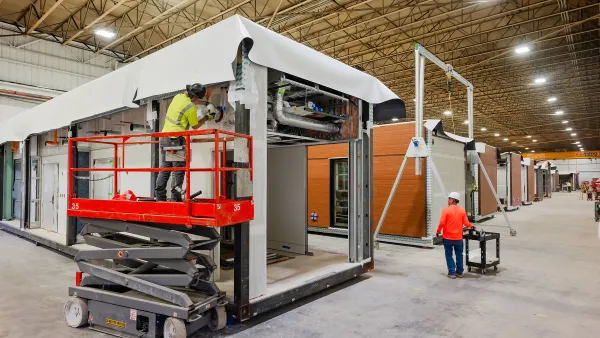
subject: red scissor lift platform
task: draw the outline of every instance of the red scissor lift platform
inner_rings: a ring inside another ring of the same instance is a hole
[[[178,224],[188,226],[200,226],[221,227],[253,220],[254,210],[252,198],[241,200],[229,199],[224,190],[220,192],[220,176],[222,181],[226,183],[226,173],[239,170],[249,170],[251,179],[253,174],[252,151],[252,138],[247,135],[214,129],[181,132],[103,136],[79,137],[69,139],[69,175],[76,178],[79,172],[107,172],[113,174],[114,197],[119,194],[119,173],[173,171],[185,171],[185,186],[186,194],[184,202],[157,202],[149,198],[141,198],[135,201],[127,200],[101,200],[78,197],[73,190],[73,186],[69,184],[68,216],[118,220],[151,223]],[[149,137],[155,138],[164,137],[182,137],[186,139],[185,154],[191,154],[191,143],[214,142],[214,166],[210,168],[191,168],[189,155],[185,157],[185,166],[178,168],[125,168],[125,147],[129,145],[155,144],[160,141],[131,141]],[[73,144],[81,142],[114,146],[113,168],[73,168],[72,158]],[[227,168],[226,163],[226,144],[236,137],[246,139],[249,150],[249,168]],[[191,198],[190,178],[192,172],[214,172],[214,198]],[[117,159],[121,154],[121,160]]]
[[[80,252],[74,257],[80,270],[76,275],[76,285],[69,288],[70,298],[65,305],[65,317],[69,326],[77,327],[89,324],[97,330],[121,336],[126,334],[138,337],[183,337],[205,326],[215,330],[222,329],[227,323],[226,296],[212,280],[212,274],[217,267],[210,252],[218,245],[221,237],[216,228],[237,224],[246,227],[255,214],[252,196],[229,196],[219,187],[226,186],[228,172],[247,170],[235,183],[252,179],[252,138],[247,135],[212,129],[185,132],[79,137],[69,139],[69,174],[72,178],[69,187],[68,216],[78,217],[84,225],[81,235],[88,244],[99,248]],[[119,173],[158,172],[162,170],[185,172],[185,198],[183,202],[159,202],[151,198],[131,198],[135,192],[119,195]],[[185,162],[185,166],[174,168],[125,168],[125,149],[128,145],[157,144],[160,137],[182,137],[185,141],[184,149],[166,149],[175,158]],[[90,179],[79,176],[81,172],[112,172],[114,183],[113,200],[100,200],[80,197],[75,195],[72,181]],[[73,166],[73,152],[78,142],[108,146],[114,149],[113,168],[81,168]],[[214,179],[214,198],[197,198],[190,192],[191,178],[193,172],[211,172]],[[195,143],[214,143],[214,166],[209,168],[191,168],[191,146]],[[235,146],[247,147],[247,156],[240,156],[239,168],[227,168],[226,163],[227,143],[241,137],[245,142],[234,142]]]

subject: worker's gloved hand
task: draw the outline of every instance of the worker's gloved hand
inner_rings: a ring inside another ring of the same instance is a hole
[[[440,233],[436,233],[436,237],[440,237],[442,235]]]
[[[212,120],[215,118],[217,111],[217,109],[214,105],[209,103],[207,106],[207,112],[206,116],[208,120]]]

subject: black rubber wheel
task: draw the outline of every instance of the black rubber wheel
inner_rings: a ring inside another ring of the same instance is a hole
[[[471,272],[472,269],[469,265],[468,270],[468,272]]]
[[[211,312],[211,320],[208,325],[209,329],[212,331],[217,331],[222,329],[226,327],[227,321],[227,315],[226,310],[224,306],[216,306],[218,307],[212,309]]]
[[[494,266],[494,271],[497,271],[498,270],[497,266]]]

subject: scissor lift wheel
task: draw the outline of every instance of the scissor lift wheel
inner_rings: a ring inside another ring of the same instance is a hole
[[[88,323],[88,309],[87,302],[80,298],[72,297],[65,304],[64,309],[64,313],[67,324],[71,327],[76,328],[80,327]]]
[[[226,310],[224,306],[218,306],[211,311],[211,319],[208,325],[209,328],[213,331],[217,331],[222,329],[225,328],[227,321],[227,315]]]
[[[185,323],[180,319],[170,317],[165,320],[164,326],[163,333],[164,338],[187,338],[187,332]]]

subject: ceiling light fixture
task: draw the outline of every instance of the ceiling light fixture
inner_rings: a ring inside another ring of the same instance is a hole
[[[109,39],[114,38],[116,35],[117,34],[113,32],[105,29],[99,29],[94,32],[94,33],[99,36]]]
[[[508,141],[508,138],[505,138],[502,140],[507,141]]]
[[[535,153],[535,150],[533,150],[530,152]]]
[[[555,115],[562,115],[565,113],[561,110],[557,111],[556,110]]]
[[[516,144],[516,141],[512,141],[514,142],[511,142],[511,144]]]
[[[578,141],[573,144],[580,144],[580,141]]]
[[[529,148],[527,147],[524,149],[529,150]]]
[[[392,121],[395,122],[399,121],[399,118],[392,118]]]
[[[483,127],[482,126],[481,131],[485,131],[483,132],[487,131],[487,128]]]
[[[499,133],[495,133],[494,135],[495,137],[499,137],[501,135]]]
[[[452,112],[447,110],[448,111],[444,111],[443,114],[447,116],[453,115],[452,114]]]
[[[534,143],[537,142],[537,139],[534,139],[533,141]]]
[[[557,100],[557,98],[555,97],[551,97],[547,99],[547,102],[556,102]]]
[[[530,50],[531,49],[527,46],[520,46],[516,48],[515,51],[517,54],[521,54],[528,53]]]
[[[570,131],[573,129],[570,127],[568,128],[566,128],[565,131]]]
[[[576,136],[578,134],[574,133],[571,133],[571,136]]]
[[[528,138],[532,138],[532,136],[530,135],[525,136]]]
[[[469,124],[469,121],[468,120],[464,120],[464,124]]]
[[[542,84],[546,82],[547,81],[546,78],[542,77],[538,77],[540,78],[537,78],[533,81],[537,84]]]
[[[564,124],[566,124],[570,121],[566,120],[563,120],[562,123]]]

